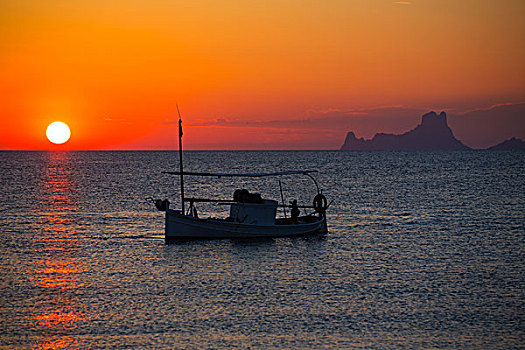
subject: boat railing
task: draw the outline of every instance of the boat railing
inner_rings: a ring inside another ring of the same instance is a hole
[[[228,199],[219,199],[197,198],[185,198],[184,201],[190,203],[216,203],[220,205],[229,205],[240,202],[238,202]],[[315,209],[315,207],[311,205],[297,205],[298,208],[305,209]],[[289,205],[278,204],[277,206],[281,208],[291,208],[295,206]]]

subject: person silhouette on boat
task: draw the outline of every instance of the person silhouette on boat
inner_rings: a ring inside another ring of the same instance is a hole
[[[291,209],[291,215],[292,221],[293,223],[297,223],[299,215],[300,215],[300,211],[297,204],[297,200],[293,200],[291,203],[292,208]]]

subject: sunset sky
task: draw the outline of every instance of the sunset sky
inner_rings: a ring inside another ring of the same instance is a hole
[[[513,136],[525,138],[525,0],[424,0],[402,1],[380,0],[266,1],[90,0],[0,0],[0,149],[94,149],[177,149],[176,104],[181,108],[185,129],[184,141],[187,149],[336,149],[340,147],[347,131],[354,130],[357,136],[371,137],[376,132],[400,133],[414,127],[424,113],[430,110],[446,111],[455,134],[470,147],[485,147]],[[63,121],[71,127],[71,139],[62,146],[52,145],[45,137],[46,126],[55,121]]]

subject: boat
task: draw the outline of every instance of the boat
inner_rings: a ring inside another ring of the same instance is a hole
[[[180,177],[181,209],[171,209],[169,199],[159,200],[154,200],[155,205],[159,211],[165,212],[165,240],[176,239],[212,239],[235,238],[270,238],[324,234],[328,233],[326,212],[330,205],[319,187],[318,183],[313,175],[318,170],[296,170],[267,173],[224,173],[202,172],[187,172],[183,171],[182,153],[182,119],[179,111],[179,171],[164,171],[165,174],[176,175]],[[186,176],[204,176],[222,178],[238,177],[257,178],[272,176],[277,177],[300,175],[309,177],[315,185],[317,193],[314,197],[311,205],[298,205],[296,200],[285,202],[280,179],[279,184],[281,196],[281,204],[277,200],[265,199],[258,193],[251,193],[245,189],[236,189],[232,199],[221,199],[186,197],[184,191],[184,181]],[[196,203],[213,203],[230,206],[229,216],[224,218],[199,218]],[[283,217],[277,217],[278,207],[283,209]],[[300,215],[300,209],[306,211],[304,215]],[[190,204],[186,209],[185,203]],[[288,208],[290,216],[287,215]]]

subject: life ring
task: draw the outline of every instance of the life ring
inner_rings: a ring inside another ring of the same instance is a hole
[[[320,193],[316,195],[313,200],[313,206],[316,212],[321,214],[325,212],[328,206],[327,200],[325,196],[322,194]]]

